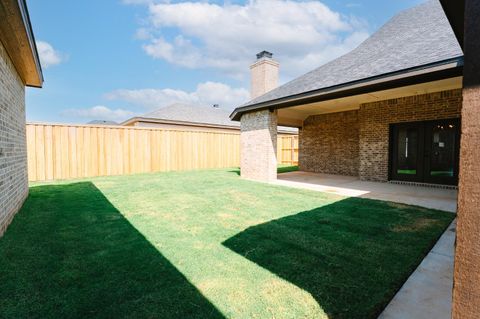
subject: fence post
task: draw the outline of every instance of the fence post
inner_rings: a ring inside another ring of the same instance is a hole
[[[291,151],[290,161],[290,165],[294,166],[294,153],[295,155],[294,149],[294,145],[295,145],[294,141],[295,137],[293,136],[291,136],[290,139],[291,148],[290,153]]]

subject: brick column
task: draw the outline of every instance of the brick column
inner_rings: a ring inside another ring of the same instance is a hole
[[[273,181],[277,178],[277,122],[277,115],[276,111],[263,110],[244,114],[241,119],[241,178],[266,182]]]
[[[466,0],[464,46],[465,61],[464,68],[464,80],[462,115],[462,130],[460,160],[459,197],[458,202],[457,233],[456,244],[452,319],[472,319],[480,318],[480,41],[480,24],[478,20],[480,13],[480,0]]]

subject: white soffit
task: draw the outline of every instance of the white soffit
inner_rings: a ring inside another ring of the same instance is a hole
[[[279,109],[278,114],[279,118],[297,120],[304,120],[311,115],[331,113],[340,112],[359,109],[361,104],[404,97],[431,93],[455,89],[462,88],[462,76],[458,77],[408,86],[358,95],[320,102]]]

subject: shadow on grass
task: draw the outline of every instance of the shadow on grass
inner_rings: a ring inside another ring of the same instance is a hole
[[[384,202],[357,198],[350,198],[329,205],[248,228],[244,231],[226,240],[223,244],[230,249],[310,293],[329,316],[329,318],[376,318],[427,253],[454,217],[453,214]]]
[[[233,169],[227,172],[232,173],[233,173],[239,176],[240,176],[240,168],[235,168],[237,169]]]
[[[298,171],[299,169],[299,167],[297,166],[279,166],[277,169],[277,173],[279,174],[284,173]]]
[[[31,188],[29,198],[0,242],[0,318],[83,318],[87,317],[118,318],[224,318],[219,312],[153,245],[126,220],[92,183],[86,182],[57,186],[40,186]]]
[[[299,167],[297,166],[280,166],[277,168],[277,172],[278,174],[290,172],[297,171],[299,170]],[[240,168],[236,169],[234,169],[229,171],[230,173],[234,173],[240,176]]]

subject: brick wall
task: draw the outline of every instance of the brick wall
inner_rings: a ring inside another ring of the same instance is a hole
[[[460,114],[462,99],[462,92],[459,88],[458,90],[453,90],[388,100],[365,104],[361,105],[359,110],[360,144],[360,157],[359,176],[361,180],[388,181],[389,143],[389,128],[390,124],[396,123],[431,120],[453,118],[459,118]]]
[[[268,110],[263,110],[244,114],[241,119],[241,175],[243,178],[260,181],[271,181],[276,179],[277,173],[277,161],[276,157],[277,141],[277,114]]]
[[[24,86],[3,46],[0,41],[0,236],[2,235],[25,199],[28,194],[27,163],[25,129],[25,93]]]
[[[251,72],[251,99],[258,97],[278,87],[279,67],[279,63],[274,60],[262,58],[250,66]]]
[[[389,155],[389,132],[390,124],[396,123],[454,118],[459,118],[462,100],[462,94],[461,90],[446,91],[363,104],[358,111],[350,111],[310,116],[304,122],[303,128],[300,132],[299,163],[301,170],[306,171],[334,174],[358,176],[363,180],[382,181],[388,181]]]
[[[300,169],[304,171],[356,176],[358,175],[359,161],[359,130],[358,111],[350,111],[311,116],[304,121],[303,129],[300,131],[299,160]]]

